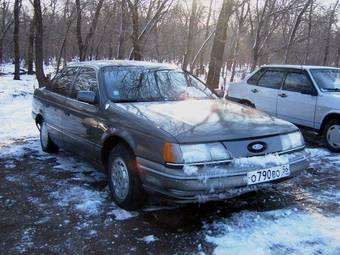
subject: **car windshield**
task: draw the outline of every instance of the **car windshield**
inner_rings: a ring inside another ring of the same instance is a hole
[[[164,70],[156,69],[148,69],[137,67],[114,67],[110,66],[102,69],[103,82],[110,99],[116,102],[129,102],[162,101],[173,101],[189,99],[198,99],[217,98],[202,82],[193,76],[181,70],[175,69],[168,69]]]
[[[311,69],[311,73],[315,81],[321,90],[328,91],[340,91],[340,69]]]

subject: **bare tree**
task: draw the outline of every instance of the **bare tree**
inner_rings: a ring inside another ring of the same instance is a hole
[[[215,35],[212,48],[210,57],[209,70],[207,80],[207,84],[210,89],[214,89],[218,87],[219,83],[220,74],[223,63],[224,52],[227,36],[227,28],[230,16],[231,16],[233,11],[234,1],[232,0],[223,0],[222,7],[217,22]]]
[[[28,39],[27,56],[27,64],[28,74],[32,75],[33,74],[34,74],[33,68],[34,56],[34,25],[34,18],[32,18],[30,22],[29,32]]]
[[[90,42],[91,41],[97,26],[98,18],[100,14],[101,9],[103,5],[104,0],[99,0],[99,1],[96,8],[94,16],[92,20],[90,28],[87,34],[86,33],[85,41],[83,41],[82,32],[82,7],[80,1],[81,0],[76,0],[77,23],[77,37],[78,43],[79,55],[80,61],[84,61],[86,59],[89,46]]]
[[[172,4],[172,0],[156,0],[150,1],[149,7],[147,15],[147,22],[143,29],[139,33],[139,15],[138,11],[140,0],[134,0],[134,2],[128,0],[128,2],[131,14],[132,22],[132,32],[131,37],[133,46],[130,55],[130,59],[138,60],[142,60],[142,52],[143,44],[146,40],[149,33],[153,30],[156,25],[163,17],[168,11]],[[153,8],[154,10],[154,5],[156,5],[156,10],[151,18]]]
[[[205,41],[207,41],[208,37],[210,40],[209,35],[209,29],[211,17],[212,9],[212,5],[214,0],[210,0],[208,12],[206,21],[205,26]],[[204,69],[204,53],[202,50],[199,55],[200,55],[199,63],[198,74],[203,74],[205,70]],[[194,60],[192,65],[193,67],[194,65]],[[207,43],[203,46],[205,47],[205,46]],[[211,35],[212,37],[212,34]]]
[[[236,29],[235,44],[233,57],[232,62],[232,68],[231,73],[230,82],[233,82],[235,77],[236,68],[237,62],[238,57],[239,59],[240,42],[240,38],[244,30],[245,23],[249,12],[249,10],[246,6],[250,3],[247,1],[243,1],[245,2],[241,2],[240,8],[237,8],[236,13],[237,28]]]
[[[282,17],[281,13],[287,11],[291,6],[291,4],[289,8],[285,7],[280,7],[283,9],[277,9],[277,0],[265,0],[263,5],[261,8],[260,5],[259,0],[257,0],[254,13],[251,10],[250,4],[248,7],[249,11],[250,32],[252,40],[253,39],[251,51],[252,54],[251,59],[251,70],[254,70],[258,64],[261,55],[266,44],[273,34],[279,25]]]
[[[20,20],[20,16],[21,0],[15,0],[14,5],[14,26],[13,35],[14,51],[15,67],[14,76],[14,80],[20,80],[20,57],[19,40],[19,36]]]
[[[189,62],[192,56],[193,47],[194,43],[194,35],[197,31],[197,21],[198,23],[197,16],[197,0],[193,0],[192,3],[191,12],[189,22],[188,33],[188,37],[186,45],[186,50],[184,56],[182,67],[183,69],[187,69]]]
[[[300,11],[299,11],[294,23],[293,27],[292,27],[290,35],[288,41],[284,56],[284,61],[282,62],[286,63],[288,62],[289,52],[294,41],[296,34],[297,31],[302,20],[304,14],[308,8],[308,7],[312,2],[312,0],[306,0],[303,6]]]
[[[126,0],[121,0],[121,3],[120,8],[121,6],[120,15],[120,24],[118,44],[117,57],[118,59],[122,59],[124,58],[125,48],[124,46],[125,38],[127,24],[126,23],[126,16],[125,11],[127,7]]]
[[[41,49],[44,49],[43,44],[43,21],[42,16],[41,5],[40,0],[34,0],[33,4],[34,8],[34,12],[35,32],[35,58],[36,76],[40,87],[46,86],[46,84],[48,81],[47,77],[45,75],[43,65],[44,61],[43,50]]]
[[[309,11],[308,20],[308,25],[307,40],[307,44],[305,50],[304,61],[302,62],[306,65],[309,59],[310,54],[311,40],[312,32],[313,14],[313,10],[314,2],[315,1],[311,0]]]
[[[3,45],[4,39],[7,33],[14,22],[14,20],[10,15],[10,17],[7,21],[7,19],[9,12],[9,5],[10,1],[2,0],[1,3],[1,28],[0,33],[1,31],[0,38],[0,63],[3,63]]]
[[[329,16],[328,26],[327,33],[325,40],[325,44],[323,61],[323,65],[327,65],[328,64],[329,52],[330,44],[332,33],[332,28],[335,22],[335,14],[338,6],[340,2],[340,0],[337,0],[333,7],[333,8],[330,9]]]

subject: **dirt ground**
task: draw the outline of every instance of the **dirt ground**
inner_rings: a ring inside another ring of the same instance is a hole
[[[314,254],[329,254],[340,251],[339,230],[327,229],[319,237],[317,232],[318,224],[309,226],[301,225],[303,220],[309,221],[310,214],[322,217],[321,223],[327,221],[339,227],[340,203],[340,179],[339,174],[340,160],[338,155],[329,153],[324,149],[313,157],[311,167],[298,178],[267,189],[247,194],[240,197],[221,202],[180,206],[154,201],[150,202],[143,210],[130,213],[120,209],[111,201],[104,175],[99,173],[91,166],[62,152],[51,156],[41,152],[36,137],[26,141],[19,141],[10,147],[1,149],[0,164],[0,254],[213,254],[227,254],[243,250],[238,245],[248,245],[251,253],[252,241],[275,234],[275,226],[285,230],[285,222],[292,224],[292,233],[298,240],[301,233],[308,233],[307,237],[296,244],[297,240],[273,242],[263,238],[255,247],[268,249],[273,254],[301,253],[310,251]],[[320,148],[320,141],[317,137],[307,135],[309,147]],[[295,223],[302,228],[294,230]],[[242,232],[244,236],[236,236]]]

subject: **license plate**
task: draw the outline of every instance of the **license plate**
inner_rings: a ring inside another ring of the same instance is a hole
[[[250,185],[260,183],[267,182],[279,179],[286,177],[290,175],[290,171],[289,164],[285,164],[287,165],[283,165],[275,167],[264,169],[253,171],[248,172],[247,175],[247,181],[248,185]]]

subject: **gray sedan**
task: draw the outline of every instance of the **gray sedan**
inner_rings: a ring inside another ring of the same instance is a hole
[[[57,152],[59,148],[79,155],[102,168],[107,174],[110,188],[114,201],[124,209],[135,209],[143,205],[147,194],[155,193],[177,202],[200,202],[225,199],[294,177],[307,168],[309,155],[305,149],[304,141],[297,127],[290,123],[236,103],[220,99],[206,87],[204,83],[192,75],[172,65],[143,62],[121,61],[93,61],[69,64],[44,88],[37,89],[34,94],[33,109],[33,116],[40,131],[42,149],[47,152]]]

